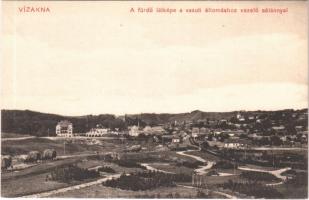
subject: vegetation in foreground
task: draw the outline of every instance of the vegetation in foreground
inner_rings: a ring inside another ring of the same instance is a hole
[[[269,182],[276,181],[280,181],[280,179],[273,175],[269,173],[265,172],[248,171],[245,171],[241,173],[240,177],[244,178],[248,180],[257,182],[258,181],[265,181]]]
[[[220,185],[224,189],[229,189],[233,191],[231,192],[237,192],[248,195],[249,196],[253,196],[256,198],[269,198],[273,199],[276,198],[283,198],[283,195],[275,189],[272,187],[263,185],[263,184],[256,182],[235,182],[231,180],[229,180],[229,181]]]
[[[123,189],[126,190],[131,190],[136,191],[141,190],[145,190],[157,188],[162,186],[164,187],[168,187],[175,186],[175,182],[187,182],[191,181],[191,176],[183,174],[168,174],[161,172],[148,171],[144,172],[135,173],[128,175],[124,174],[118,179],[109,180],[102,184],[105,186]]]
[[[51,172],[50,177],[45,178],[50,180],[55,181],[67,183],[74,181],[82,181],[82,180],[94,178],[99,177],[99,173],[95,171],[90,171],[87,169],[80,168],[75,165],[70,164],[70,165],[65,166],[57,168],[56,168]]]
[[[133,168],[137,168],[146,169],[146,167],[141,165],[141,164],[138,163],[134,161],[130,160],[115,160],[117,161],[113,161],[120,166],[124,167]]]
[[[99,173],[100,172],[113,173],[117,172],[112,168],[107,166],[105,166],[98,168]]]

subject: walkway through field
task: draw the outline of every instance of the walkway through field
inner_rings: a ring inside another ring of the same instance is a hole
[[[13,141],[24,140],[28,139],[35,138],[35,136],[27,136],[25,137],[10,138],[1,138],[1,141]]]
[[[85,183],[77,185],[71,186],[64,188],[53,190],[51,191],[34,194],[33,195],[21,196],[24,198],[37,198],[48,197],[48,196],[60,193],[63,193],[68,191],[75,190],[91,186],[100,184],[108,180],[115,178],[118,178],[122,175],[120,174],[116,174],[114,175],[110,175],[104,178],[99,179],[95,181]]]
[[[273,175],[282,180],[281,182],[275,183],[270,183],[265,185],[270,186],[280,185],[284,183],[285,182],[282,182],[286,180],[286,176],[280,175],[284,172],[291,169],[290,167],[280,169],[271,171],[259,169],[250,168],[246,167],[238,167],[238,169],[243,170],[249,171],[264,172],[269,173]]]
[[[172,174],[176,174],[175,173],[162,170],[157,169],[151,166],[147,163],[141,163],[142,166],[146,167],[147,170],[160,172]]]
[[[211,189],[211,192],[225,197],[229,199],[237,199],[237,197],[223,192],[217,191],[212,191]],[[182,187],[196,189],[200,189],[199,187],[191,186],[177,184],[177,186],[181,186]]]
[[[201,175],[206,173],[205,171],[212,168],[212,167],[215,163],[216,162],[208,161],[198,156],[187,154],[185,153],[187,152],[198,151],[196,150],[188,150],[186,151],[182,151],[176,152],[177,154],[193,158],[197,160],[198,161],[205,163],[206,163],[208,164],[204,166],[200,166],[200,168],[194,170],[196,173]]]

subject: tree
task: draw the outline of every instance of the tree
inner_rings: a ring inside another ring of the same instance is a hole
[[[281,139],[277,136],[272,136],[271,139],[271,143],[276,146],[282,145],[283,143]]]

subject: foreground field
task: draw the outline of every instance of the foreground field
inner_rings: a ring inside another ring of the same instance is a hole
[[[87,197],[116,198],[223,198],[239,197],[244,198],[246,193],[251,194],[246,185],[240,187],[241,183],[251,184],[257,187],[274,189],[287,198],[302,198],[307,197],[307,191],[306,184],[296,186],[292,184],[287,184],[280,180],[264,175],[265,180],[252,173],[246,176],[242,175],[247,171],[263,171],[267,173],[274,168],[251,165],[242,165],[238,168],[234,164],[224,160],[206,152],[202,152],[197,150],[192,150],[179,152],[170,150],[152,142],[146,141],[118,140],[112,139],[108,140],[98,139],[82,139],[66,140],[59,138],[55,140],[46,138],[28,138],[21,141],[10,140],[6,141],[2,141],[2,153],[17,156],[21,154],[25,154],[32,150],[42,151],[47,148],[52,148],[56,149],[58,156],[58,160],[52,160],[35,163],[27,168],[18,170],[12,170],[2,171],[1,182],[2,197],[18,197],[46,192],[78,185],[83,185],[115,175],[128,174],[144,172],[148,169],[157,170],[174,174],[183,174],[192,178],[196,174],[196,170],[207,166],[210,162],[209,168],[205,168],[203,175],[203,186],[209,190],[199,191],[196,185],[196,182],[192,184],[191,179],[173,186],[161,186],[153,189],[142,191],[136,191],[124,190],[114,187],[108,187],[104,186],[100,183],[92,184],[83,188],[64,191],[57,194],[50,193],[50,197]],[[78,168],[90,170],[95,170],[103,166],[112,169],[113,172],[101,172],[99,177],[77,181],[67,182],[61,182],[47,179],[55,169],[72,164]],[[143,149],[139,152],[128,152],[127,148],[132,145],[140,144]],[[117,153],[118,157],[116,160],[107,160],[103,155],[108,152],[112,152]],[[265,186],[278,182],[280,184],[267,187]],[[279,173],[277,177],[283,177]],[[254,184],[256,180],[260,184]]]
[[[85,188],[78,190],[71,191],[66,193],[55,195],[50,196],[55,197],[76,198],[80,197],[91,198],[197,198],[197,188],[188,188],[180,186],[176,187],[164,187],[151,190],[143,191],[133,191],[123,190],[115,188],[106,187],[101,185],[97,185],[91,187]],[[222,198],[222,195],[217,195],[213,194],[208,197],[215,198]]]

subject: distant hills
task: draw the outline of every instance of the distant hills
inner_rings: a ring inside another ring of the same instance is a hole
[[[124,130],[128,125],[135,125],[138,123],[142,126],[163,124],[176,121],[179,123],[186,121],[187,122],[191,121],[192,122],[200,120],[212,120],[229,119],[236,116],[236,114],[240,112],[245,115],[267,114],[273,112],[307,112],[307,109],[300,110],[261,111],[245,111],[223,112],[205,112],[197,110],[187,113],[171,114],[165,113],[161,114],[151,113],[134,114],[117,117],[115,115],[107,114],[94,115],[74,116],[65,116],[53,114],[37,112],[28,110],[1,110],[1,132],[12,133],[25,134],[37,136],[55,136],[55,127],[58,122],[65,119],[71,121],[73,124],[75,133],[81,133],[85,132],[99,124],[112,129],[116,128],[120,128],[120,130]]]
[[[127,115],[127,116],[135,118],[139,118],[144,122],[148,124],[163,124],[167,122],[174,122],[176,121],[182,123],[180,122],[189,121],[194,121],[210,119],[220,120],[221,119],[228,119],[236,115],[238,111],[230,112],[205,112],[197,110],[196,110],[189,113],[169,114],[159,114],[151,113],[153,114],[148,113],[144,113],[136,115]]]

